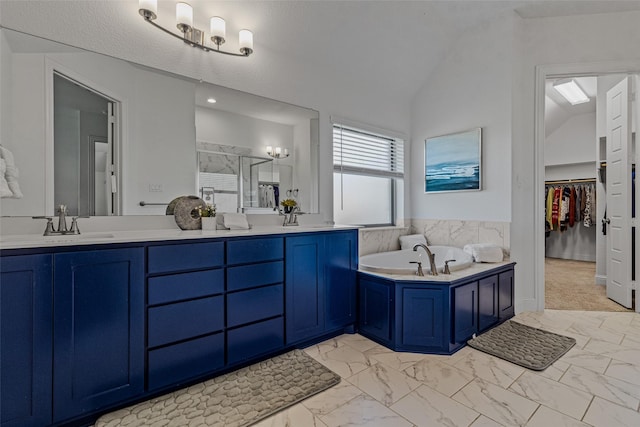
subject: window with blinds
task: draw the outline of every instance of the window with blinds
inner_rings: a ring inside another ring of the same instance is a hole
[[[335,123],[333,129],[334,198],[334,222],[341,224],[349,224],[371,226],[394,225],[397,185],[404,178],[404,160],[403,141],[395,138]]]
[[[345,173],[360,174],[383,177],[403,178],[404,174],[403,166],[404,162],[403,142],[392,138],[341,125],[333,124],[333,156],[334,170]]]

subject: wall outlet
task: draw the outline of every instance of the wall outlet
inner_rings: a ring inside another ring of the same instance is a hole
[[[163,192],[163,185],[161,184],[149,184],[149,192]]]

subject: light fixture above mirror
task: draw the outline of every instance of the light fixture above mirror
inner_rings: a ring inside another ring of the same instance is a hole
[[[203,30],[198,29],[193,26],[193,9],[188,3],[180,2],[176,3],[176,26],[182,33],[182,35],[177,34],[154,22],[157,17],[157,0],[139,0],[139,12],[145,21],[166,33],[183,41],[190,46],[198,48],[208,52],[212,52],[235,56],[247,57],[253,53],[253,33],[246,29],[239,30],[239,39],[240,53],[236,53],[227,51],[220,50],[220,46],[225,43],[226,31],[226,22],[220,17],[215,16],[210,18],[210,38],[215,47],[209,47],[205,45],[205,34]]]
[[[266,149],[266,153],[271,157],[275,159],[287,158],[290,154],[287,148],[286,148],[267,146]]]

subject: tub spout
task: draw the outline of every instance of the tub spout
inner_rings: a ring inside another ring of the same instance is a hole
[[[417,244],[413,247],[413,251],[417,251],[418,248],[421,247],[426,251],[430,264],[430,274],[435,276],[438,275],[437,268],[435,262],[435,256],[425,244]]]

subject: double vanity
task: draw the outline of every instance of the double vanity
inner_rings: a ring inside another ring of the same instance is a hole
[[[244,230],[215,232],[167,230],[96,232],[72,236],[40,237],[3,236],[0,254],[2,357],[2,426],[88,425],[101,413],[156,396],[298,347],[303,347],[341,333],[357,331],[395,350],[450,354],[462,346],[467,338],[513,315],[513,264],[476,265],[448,276],[417,277],[358,272],[358,230],[350,227],[316,226],[267,226]]]

